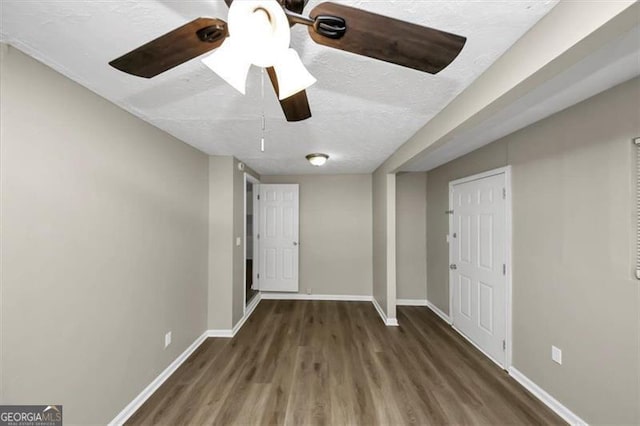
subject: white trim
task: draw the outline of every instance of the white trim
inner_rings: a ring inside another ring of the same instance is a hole
[[[427,302],[427,307],[431,310],[437,315],[444,320],[447,324],[451,325],[452,323],[450,316],[446,314],[434,304],[432,302],[428,301]]]
[[[230,329],[210,329],[206,331],[207,338],[208,337],[230,338],[234,337],[233,336],[233,331]]]
[[[164,370],[146,387],[109,423],[110,426],[121,425],[128,420],[159,387],[171,376],[208,337],[208,331],[200,336]]]
[[[227,329],[211,329],[206,331],[197,339],[163,371],[139,394],[109,423],[109,426],[121,425],[142,406],[142,405],[180,366],[206,339],[211,337],[224,338],[231,338],[235,336],[253,312],[261,300],[261,295],[259,292],[247,305],[245,313],[241,319],[231,330]]]
[[[254,296],[246,307],[246,310],[244,315],[232,329],[211,329],[206,332],[208,337],[231,338],[235,337],[235,336],[245,323],[246,321],[251,315],[262,299],[261,294],[259,293],[255,296]]]
[[[428,306],[428,302],[427,299],[397,299],[396,301],[396,305],[399,306]]]
[[[247,182],[251,182],[254,186],[253,194],[256,194],[255,188],[258,186],[258,192],[260,181],[250,174],[244,171],[243,178],[244,185],[243,190],[244,197],[243,204],[243,213],[244,211],[243,220],[243,257],[244,261],[243,266],[243,277],[244,281],[243,288],[243,318],[247,315],[248,305],[246,301],[246,277],[247,271],[246,266],[247,256],[246,258],[247,232],[247,227],[246,223],[247,213]],[[255,278],[256,274],[255,267],[256,263],[255,258],[257,239],[253,237],[253,253],[252,286],[255,285]],[[256,230],[255,222],[256,218],[255,213],[256,207],[255,201],[253,204],[254,209],[252,217],[253,221],[252,228],[255,236]]]
[[[506,174],[510,172],[511,166],[507,166],[498,168],[487,171],[469,176],[465,177],[449,182],[449,187],[482,179],[494,176],[501,174]]]
[[[506,291],[505,295],[506,303],[506,315],[505,364],[504,368],[508,370],[512,365],[513,343],[513,298],[512,294],[513,288],[513,257],[512,253],[513,243],[513,215],[512,192],[512,185],[511,166],[509,165],[503,168],[505,175],[505,181],[506,195],[505,199],[506,207],[506,263],[507,267],[506,276]]]
[[[562,418],[571,425],[588,425],[588,423],[582,419],[531,380],[513,366],[511,366],[508,370],[510,376]]]
[[[366,295],[333,295],[313,294],[293,293],[271,292],[263,292],[260,293],[262,300],[313,300],[336,301],[372,301],[372,296]]]
[[[383,311],[377,301],[373,296],[371,300],[375,308],[386,326],[399,326],[398,322],[396,318],[387,318],[386,314]]]
[[[261,294],[257,293],[249,302],[246,306],[245,312],[243,316],[233,328],[231,331],[231,337],[234,337],[244,324],[251,315],[259,303],[261,299]],[[246,290],[246,284],[245,286],[245,292]]]
[[[506,195],[505,200],[505,212],[506,230],[505,241],[506,245],[505,262],[507,270],[505,281],[506,286],[505,297],[505,312],[506,316],[505,339],[506,344],[504,365],[499,364],[502,369],[507,370],[511,367],[513,349],[512,351],[513,338],[512,319],[513,315],[512,310],[512,271],[513,267],[512,256],[512,217],[513,213],[512,200],[511,165],[506,166],[462,178],[449,182],[449,210],[453,209],[452,202],[453,186],[503,174],[504,174]],[[449,308],[450,316],[449,322],[453,327],[453,292],[451,284],[453,271],[449,271]],[[453,215],[449,215],[449,233],[453,225]],[[452,255],[452,244],[449,243],[449,263],[451,263]],[[453,328],[471,342],[471,340],[466,337],[454,326]],[[492,361],[496,362],[493,358],[489,357]]]
[[[261,292],[260,296],[262,300],[307,300],[330,301],[368,301],[372,302],[386,326],[399,326],[398,322],[396,318],[387,318],[375,298],[369,295],[332,295],[312,294],[292,293],[270,292]]]

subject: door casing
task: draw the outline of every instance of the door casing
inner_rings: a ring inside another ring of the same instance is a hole
[[[255,237],[259,221],[259,200],[257,196],[260,190],[260,181],[253,176],[245,172],[244,175],[244,199],[243,230],[244,234],[243,239],[243,260],[243,279],[245,280],[243,283],[243,298],[244,302],[243,307],[243,316],[246,312],[248,303],[246,300],[246,276],[247,272],[246,265],[247,258],[246,254],[247,234],[247,227],[246,223],[247,211],[247,183],[249,182],[253,184],[253,222],[252,226],[253,232],[253,249],[252,282],[257,284],[259,292],[259,282],[257,278],[257,269],[256,265],[259,265],[259,260],[257,257],[259,254],[259,240]]]

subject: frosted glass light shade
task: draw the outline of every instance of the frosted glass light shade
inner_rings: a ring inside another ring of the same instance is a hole
[[[301,91],[306,89],[318,81],[311,75],[303,64],[297,52],[293,49],[288,49],[284,54],[279,56],[274,66],[278,82],[279,92],[279,99],[282,100],[292,96]]]
[[[227,39],[221,46],[210,55],[202,59],[202,62],[209,68],[217,74],[229,84],[244,95],[246,92],[246,83],[247,77],[251,64],[244,56],[237,54],[237,50],[231,39]]]
[[[237,47],[238,53],[246,56],[252,64],[262,67],[269,67],[273,65],[275,60],[290,46],[290,29],[288,20],[280,4],[275,0],[243,0],[237,2],[233,2],[230,8],[228,18],[229,33]]]
[[[306,159],[314,166],[319,167],[324,165],[328,159],[329,157],[328,155],[320,153],[313,153],[315,154],[310,154],[306,156]]]
[[[296,52],[289,48],[290,40],[290,29],[288,19],[281,6],[276,0],[238,0],[231,4],[228,17],[228,26],[229,36],[223,44],[210,55],[204,58],[202,62],[242,94],[246,94],[246,80],[251,64],[264,68],[273,66],[277,75],[279,88],[279,99],[283,100],[311,86],[317,81],[305,68]]]

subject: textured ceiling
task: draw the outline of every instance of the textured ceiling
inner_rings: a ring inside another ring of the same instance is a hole
[[[286,123],[266,76],[264,102],[261,95],[261,71],[255,67],[250,71],[246,97],[239,94],[196,59],[150,80],[126,75],[107,66],[110,60],[198,16],[227,17],[227,8],[222,0],[200,1],[127,0],[97,1],[46,1],[2,0],[0,37],[8,42],[134,114],[208,154],[234,155],[262,174],[333,173],[367,173],[372,171],[465,88],[558,2],[554,1],[346,1],[342,3],[466,36],[468,41],[460,56],[447,68],[435,76],[316,45],[308,36],[306,28],[297,25],[292,30],[292,45],[300,54],[305,65],[319,81],[308,90],[313,118],[299,123]],[[325,152],[332,157],[324,168],[312,168],[303,157],[309,152]],[[263,107],[266,115],[266,152],[260,152],[261,118]],[[305,10],[307,14],[320,1],[311,0]]]
[[[632,30],[593,52],[585,58],[548,80],[478,125],[458,133],[444,144],[435,149],[426,150],[404,165],[401,171],[428,171],[545,118],[555,113],[578,103],[608,89],[640,75],[640,26],[635,26]]]

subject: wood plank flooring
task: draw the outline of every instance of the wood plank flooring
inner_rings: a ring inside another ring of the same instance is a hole
[[[399,327],[385,327],[370,302],[281,301],[263,300],[234,339],[209,338],[129,420],[126,424],[197,424],[243,425],[262,424],[306,425],[311,424],[339,425],[466,424],[565,424],[562,420],[490,361],[428,309],[423,307],[398,307]]]

